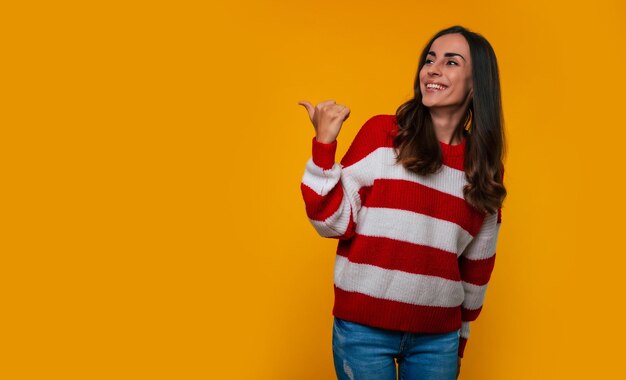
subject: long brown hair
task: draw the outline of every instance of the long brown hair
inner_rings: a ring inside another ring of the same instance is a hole
[[[396,116],[399,129],[394,141],[397,152],[397,162],[401,163],[406,169],[421,175],[433,174],[442,166],[443,156],[439,142],[436,136],[428,108],[422,102],[419,74],[424,64],[433,41],[444,34],[458,33],[464,36],[468,43],[472,62],[473,96],[464,119],[454,132],[455,136],[465,135],[466,139],[464,166],[465,175],[468,183],[463,189],[465,198],[468,203],[482,212],[495,213],[501,206],[507,192],[503,184],[503,167],[502,163],[505,151],[505,138],[504,134],[499,76],[496,57],[492,47],[485,38],[460,26],[454,26],[443,30],[434,35],[422,51],[414,84],[414,98],[397,107]]]

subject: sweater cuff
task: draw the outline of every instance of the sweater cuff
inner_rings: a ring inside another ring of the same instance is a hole
[[[318,141],[314,136],[312,142],[312,158],[314,163],[321,168],[325,170],[331,169],[335,163],[335,156],[337,145],[337,140],[335,140],[331,143],[326,144]]]
[[[460,336],[459,341],[458,356],[462,358],[463,358],[465,347],[468,339],[461,337]]]

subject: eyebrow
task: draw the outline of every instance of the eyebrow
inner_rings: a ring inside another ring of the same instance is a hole
[[[450,52],[446,52],[445,54],[444,52],[444,57],[449,57],[458,56],[462,58],[465,62],[465,58],[461,55],[457,53]],[[432,55],[436,57],[436,53],[433,51],[429,51],[427,55]]]

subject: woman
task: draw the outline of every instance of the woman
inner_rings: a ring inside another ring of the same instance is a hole
[[[335,292],[333,338],[334,365],[339,379],[396,379],[396,368],[401,379],[458,379],[461,360],[469,333],[469,323],[479,316],[495,260],[495,248],[501,220],[501,207],[506,194],[503,179],[504,138],[498,69],[494,50],[485,38],[460,26],[455,26],[439,32],[430,40],[421,54],[414,86],[414,98],[401,105],[395,115],[375,115],[363,125],[340,163],[335,163],[336,138],[351,110],[331,100],[314,105],[306,101],[300,102],[307,110],[316,132],[312,142],[312,157],[307,163],[301,186],[308,217],[320,235],[338,239],[334,278]]]

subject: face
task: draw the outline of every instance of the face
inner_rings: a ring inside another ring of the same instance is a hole
[[[471,100],[473,95],[472,66],[469,45],[461,34],[455,33],[441,36],[434,40],[425,59],[425,63],[419,74],[422,97],[422,102],[425,106],[431,108],[448,109],[452,112],[458,109],[465,109]]]

